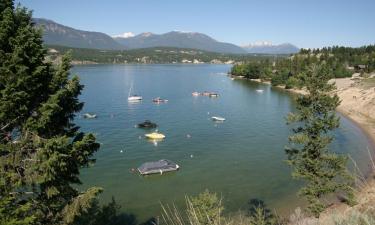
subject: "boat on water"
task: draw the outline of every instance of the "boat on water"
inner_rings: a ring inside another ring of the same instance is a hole
[[[129,90],[128,97],[128,102],[137,102],[142,101],[143,97],[142,99],[142,96],[138,95],[131,95],[131,91],[132,91],[133,84],[132,84]]]
[[[157,174],[162,174],[166,172],[176,171],[180,168],[179,165],[169,160],[165,159],[162,159],[158,161],[148,162],[143,163],[142,165],[137,168],[138,172],[142,175]]]
[[[142,123],[139,123],[138,126],[140,128],[156,128],[158,125],[157,124],[150,121],[151,120],[146,120]]]
[[[204,96],[209,96],[211,92],[205,91],[202,93],[200,94]]]
[[[128,97],[128,101],[131,102],[137,102],[142,101],[143,97],[142,99],[142,96],[136,95],[132,95]]]
[[[209,97],[219,97],[219,94],[214,92],[211,92],[209,95]]]
[[[214,116],[210,118],[214,121],[221,121],[219,122],[224,121],[226,120],[226,119],[222,117]]]
[[[165,137],[165,135],[161,133],[160,133],[157,131],[151,133],[145,134],[145,138],[146,137],[150,139],[164,139]]]
[[[192,96],[197,96],[202,95],[198,92],[194,92],[193,91]]]
[[[263,93],[264,90],[260,89],[257,89],[256,92],[261,93]]]
[[[98,118],[97,117],[97,115],[95,114],[85,113],[84,115],[83,113],[83,118],[90,119]]]
[[[167,99],[163,99],[159,97],[156,98],[152,100],[154,103],[165,103],[169,101]]]

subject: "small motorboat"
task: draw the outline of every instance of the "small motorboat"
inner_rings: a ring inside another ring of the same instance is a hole
[[[85,113],[84,115],[83,113],[83,118],[90,119],[98,118],[97,117],[97,115],[95,114]]]
[[[152,100],[154,103],[165,103],[169,101],[167,99],[163,99],[159,97],[156,98]]]
[[[143,123],[139,123],[138,126],[140,128],[156,128],[157,126],[157,124],[152,122],[149,120],[145,120]]]
[[[145,134],[145,138],[146,137],[150,139],[164,139],[165,137],[165,135],[156,131],[148,134]]]
[[[214,92],[211,92],[209,95],[209,97],[219,97],[219,94]]]
[[[216,116],[214,116],[210,118],[214,121],[220,121],[221,122],[227,120],[225,118]]]
[[[264,90],[260,89],[257,89],[256,92],[261,93],[263,93]]]
[[[148,162],[144,163],[139,167],[137,168],[138,172],[142,175],[157,174],[162,174],[166,172],[176,171],[180,168],[179,165],[171,161],[166,159],[162,159],[162,160],[152,162]]]
[[[201,94],[198,92],[194,92],[193,91],[192,96],[199,96]]]

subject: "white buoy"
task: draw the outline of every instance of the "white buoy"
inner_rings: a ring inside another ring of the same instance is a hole
[[[120,153],[123,153],[123,150],[120,150]]]
[[[191,158],[195,157],[191,154],[190,157]]]
[[[191,138],[191,135],[189,134],[186,135],[187,138]]]

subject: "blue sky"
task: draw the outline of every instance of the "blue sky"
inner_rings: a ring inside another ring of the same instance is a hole
[[[312,48],[336,45],[353,46],[355,47],[375,43],[375,0],[247,0],[230,0],[225,1],[213,0],[187,0],[183,1],[173,0],[84,0],[19,0],[21,4],[33,10],[34,17],[40,17],[50,19],[62,24],[78,29],[103,32],[112,35],[128,32],[132,32],[136,34],[144,32],[163,33],[174,30],[202,32],[220,41],[233,43],[238,45],[260,41],[270,41],[275,44],[289,42],[303,48]]]

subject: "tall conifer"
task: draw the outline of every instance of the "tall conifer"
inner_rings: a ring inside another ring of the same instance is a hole
[[[285,150],[288,157],[287,163],[293,168],[292,176],[302,180],[306,183],[300,190],[299,194],[305,197],[309,203],[308,209],[314,216],[318,216],[326,207],[322,200],[330,194],[341,192],[345,194],[348,204],[354,204],[353,190],[351,186],[352,182],[352,177],[347,169],[347,156],[333,152],[328,148],[333,139],[331,131],[339,127],[339,119],[335,112],[336,107],[340,104],[340,100],[336,94],[332,95],[329,93],[335,88],[334,84],[329,84],[328,81],[330,77],[328,68],[324,65],[312,65],[305,76],[308,94],[300,96],[297,100],[297,111],[288,115],[288,123],[294,123],[293,134],[289,138],[290,146]]]
[[[91,188],[85,192],[80,192],[71,185],[80,184],[79,169],[93,163],[92,154],[100,148],[93,135],[79,132],[79,127],[72,123],[76,113],[82,109],[83,105],[78,99],[83,87],[76,76],[70,77],[70,56],[64,56],[61,64],[56,67],[45,61],[46,51],[42,44],[41,30],[36,29],[32,21],[31,13],[22,7],[15,7],[12,0],[0,0],[0,224],[69,224],[88,209],[95,201],[95,196],[102,190],[98,188]]]

